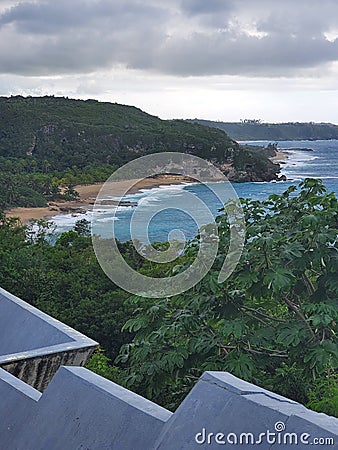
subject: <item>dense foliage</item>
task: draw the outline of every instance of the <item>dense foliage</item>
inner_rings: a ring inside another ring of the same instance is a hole
[[[218,217],[220,240],[219,253],[212,269],[204,279],[192,289],[175,297],[158,300],[131,296],[117,288],[102,272],[95,257],[85,220],[77,223],[74,231],[64,233],[51,243],[49,236],[53,231],[43,222],[36,223],[37,233],[2,215],[0,223],[0,285],[41,309],[99,341],[105,353],[98,352],[90,362],[90,368],[172,409],[178,405],[204,370],[226,370],[240,377],[303,403],[316,410],[338,416],[338,310],[337,306],[338,292],[338,203],[334,194],[328,192],[319,180],[306,180],[297,188],[291,187],[281,195],[272,195],[265,201],[242,199],[247,226],[245,250],[238,266],[230,278],[221,284],[217,284],[217,277],[229,244],[229,227],[223,210]],[[175,264],[158,264],[143,260],[130,243],[121,244],[120,248],[127,262],[146,275],[161,276],[183,270],[195,258],[199,242],[198,236],[187,247],[185,252]],[[166,244],[156,244],[157,249],[166,248]]]
[[[27,153],[40,160],[46,159],[53,164],[54,169],[62,170],[72,166],[85,167],[88,163],[123,164],[131,159],[146,153],[158,151],[188,151],[202,157],[209,157],[211,147],[215,147],[215,156],[223,160],[224,154],[230,147],[238,149],[238,145],[222,131],[180,121],[164,121],[145,113],[138,108],[116,104],[99,102],[92,100],[85,101],[54,97],[26,98],[17,96],[8,98],[4,97],[0,98],[0,121],[1,125],[0,144],[0,156],[26,157]]]
[[[6,158],[0,156],[0,209],[19,206],[22,207],[40,207],[45,206],[48,201],[73,200],[77,198],[77,194],[73,187],[77,184],[86,184],[104,181],[116,170],[116,166],[105,164],[92,163],[81,169],[75,166],[59,171],[54,169],[52,165],[46,160],[40,160],[33,157],[21,158]]]
[[[222,131],[212,128],[177,120],[165,121],[145,113],[138,108],[116,104],[98,102],[94,100],[75,100],[59,97],[14,97],[0,97],[0,193],[0,207],[17,206],[43,206],[48,199],[59,200],[61,186],[69,187],[78,184],[105,181],[116,168],[133,159],[149,153],[168,151],[186,152],[211,160],[217,164],[232,164],[237,171],[244,170],[249,165],[250,171],[260,179],[273,179],[279,167],[272,164],[264,154],[254,154],[249,148],[243,149]],[[265,169],[268,168],[272,178],[266,178]]]
[[[247,224],[246,246],[239,265],[231,277],[222,284],[217,284],[217,276],[229,244],[229,230],[225,215],[218,216],[220,235],[220,252],[213,268],[203,280],[191,290],[176,297],[156,301],[137,297],[132,299],[136,315],[126,323],[124,330],[137,333],[134,340],[122,347],[118,361],[128,364],[123,376],[128,386],[160,402],[174,406],[184,396],[204,370],[226,370],[242,378],[304,403],[311,399],[311,404],[318,406],[313,399],[317,391],[324,392],[325,382],[335,393],[330,400],[326,399],[328,406],[323,403],[319,406],[338,415],[337,405],[338,333],[338,285],[337,281],[338,263],[338,204],[334,194],[328,194],[320,181],[307,180],[300,185],[301,191],[296,195],[296,187],[290,187],[283,195],[271,195],[267,201],[242,200]],[[195,257],[197,246],[190,246],[186,253],[187,262]]]
[[[214,121],[194,119],[188,122],[197,123],[204,125],[217,128],[224,131],[235,140],[274,140],[278,141],[285,140],[310,140],[333,139],[338,139],[338,126],[330,123],[315,123],[311,122],[305,123],[294,122],[284,123],[263,123],[259,121],[229,122]]]

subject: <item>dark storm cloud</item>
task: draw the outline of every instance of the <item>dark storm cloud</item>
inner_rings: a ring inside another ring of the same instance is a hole
[[[180,7],[182,8],[182,12],[185,16],[197,19],[198,23],[203,26],[214,28],[220,28],[224,29],[227,28],[227,23],[230,17],[230,13],[234,8],[233,2],[229,0],[185,0],[181,0]]]
[[[7,73],[43,75],[69,73],[85,73],[119,65],[135,69],[149,70],[181,76],[223,74],[277,76],[302,75],[303,69],[319,67],[338,59],[338,41],[329,42],[324,33],[338,28],[338,4],[332,0],[312,0],[311,4],[306,0],[275,2],[264,0],[165,0],[160,2],[153,0],[120,0],[41,0],[41,1],[20,3],[0,13],[0,72]]]
[[[0,15],[0,50],[1,72],[41,75],[55,73],[86,72],[119,64],[134,65],[138,67],[149,67],[148,59],[157,43],[163,39],[161,28],[167,19],[166,11],[160,7],[156,7],[131,0],[120,2],[105,0],[90,1],[78,0],[60,0],[56,2],[49,0],[44,2],[19,4]]]
[[[181,6],[183,11],[189,14],[195,15],[206,14],[208,15],[222,12],[230,10],[233,6],[231,1],[217,0],[181,0]]]
[[[109,30],[109,25],[120,28],[133,24],[137,25],[134,21],[140,21],[145,25],[151,24],[154,19],[163,19],[163,15],[164,11],[160,8],[156,8],[150,5],[148,6],[137,1],[130,0],[123,2],[104,0],[62,0],[54,1],[50,0],[46,1],[43,0],[36,3],[22,3],[4,12],[0,17],[0,25],[11,24],[17,27],[20,32],[29,33],[54,34],[54,33],[98,26],[102,26],[105,32]]]

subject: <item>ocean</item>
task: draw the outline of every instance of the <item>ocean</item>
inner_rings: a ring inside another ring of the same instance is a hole
[[[126,200],[137,202],[139,206],[107,207],[102,207],[99,212],[95,212],[93,220],[95,234],[107,237],[115,236],[119,241],[124,242],[131,239],[130,225],[132,220],[132,227],[133,237],[143,242],[167,241],[170,232],[172,237],[181,240],[194,238],[198,231],[196,220],[203,216],[203,209],[205,204],[215,217],[222,205],[216,195],[203,185],[197,184],[181,184],[144,190],[136,194],[126,196]],[[338,140],[330,140],[308,141],[283,141],[277,143],[279,149],[302,148],[309,148],[314,151],[290,150],[288,159],[282,165],[282,173],[287,177],[287,181],[277,182],[231,183],[239,198],[265,199],[272,193],[282,194],[290,185],[299,184],[304,178],[321,178],[329,191],[338,194]],[[70,230],[77,220],[83,219],[92,220],[92,211],[87,213],[74,216],[69,214],[56,216],[52,218],[56,225],[56,233]],[[186,206],[194,196],[201,200],[190,214],[192,209],[184,211]],[[272,141],[247,141],[246,144],[267,144]],[[217,186],[212,187],[217,190]]]

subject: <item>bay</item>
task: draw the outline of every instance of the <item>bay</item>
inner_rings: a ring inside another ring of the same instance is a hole
[[[143,242],[167,241],[170,232],[172,237],[180,240],[193,238],[198,233],[198,226],[195,220],[203,214],[203,204],[207,206],[215,217],[222,205],[213,192],[204,185],[194,184],[186,184],[184,185],[164,186],[148,190],[144,190],[136,194],[126,196],[126,200],[138,202],[138,207],[121,207],[114,211],[114,220],[112,220],[112,209],[104,209],[94,216],[94,232],[104,237],[114,237],[123,242],[131,239],[131,219],[133,218],[132,226],[133,236]],[[288,158],[282,165],[282,173],[287,177],[287,181],[277,182],[231,183],[239,198],[265,199],[272,193],[282,194],[290,185],[297,185],[306,178],[318,178],[322,179],[329,192],[334,191],[338,196],[338,140],[324,140],[322,141],[283,141],[277,143],[279,149],[298,148],[310,149],[314,151],[288,150],[289,154]],[[92,221],[92,212],[86,214],[76,218],[68,215],[53,217],[58,232],[67,231],[74,225],[75,221],[84,218]],[[190,202],[189,195],[195,196],[203,202],[195,208],[192,215],[190,209],[184,206]],[[148,217],[150,210],[154,212],[153,219],[144,221],[141,210]],[[266,144],[272,141],[251,141],[246,144]],[[134,216],[137,208],[138,214]]]

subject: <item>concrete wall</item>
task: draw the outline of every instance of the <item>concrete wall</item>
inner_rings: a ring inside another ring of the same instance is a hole
[[[139,450],[150,450],[164,425],[171,416],[169,411],[83,368],[61,367],[43,395],[0,369],[0,398],[5,400],[0,402],[0,450],[73,450],[77,449],[118,450],[128,449]],[[13,413],[8,417],[8,411]]]
[[[200,448],[217,449],[225,447],[234,446],[264,449],[281,448],[288,449],[293,448],[302,449],[309,448],[315,438],[332,438],[336,445],[321,445],[320,448],[338,448],[338,419],[314,412],[291,400],[239,379],[228,373],[222,372],[206,372],[180,406],[167,424],[157,442],[154,449],[159,450],[187,450]],[[297,433],[291,437],[297,440],[297,445],[291,445],[288,433]],[[257,444],[252,445],[243,445],[247,442],[251,444],[252,440]],[[252,433],[245,436],[241,433]]]
[[[213,449],[232,446],[243,448],[273,449],[278,448],[289,449],[293,448],[304,449],[317,444],[324,449],[338,449],[338,419],[310,411],[300,404],[246,382],[224,372],[206,372],[174,414],[155,404],[81,367],[65,367],[60,365],[83,365],[98,343],[46,315],[0,288],[0,348],[4,353],[0,355],[0,450],[168,450]]]
[[[279,448],[288,449],[297,448],[304,449],[313,444],[315,438],[334,439],[335,444],[327,443],[319,448],[338,449],[338,419],[315,413],[296,403],[223,372],[206,372],[174,414],[155,404],[83,368],[71,367],[61,367],[43,394],[0,369],[0,450],[76,450],[80,449],[101,450],[164,450],[215,449],[231,447],[269,449]],[[251,438],[257,443],[251,445]]]
[[[5,355],[25,352],[37,349],[37,348],[46,347],[65,343],[70,341],[69,336],[59,327],[54,326],[50,318],[45,317],[35,308],[2,290],[0,292],[0,331],[1,335],[0,346],[0,355]]]
[[[0,289],[0,366],[37,389],[43,391],[61,365],[74,365],[83,366],[98,345],[96,342],[64,324],[54,319],[2,289]]]

